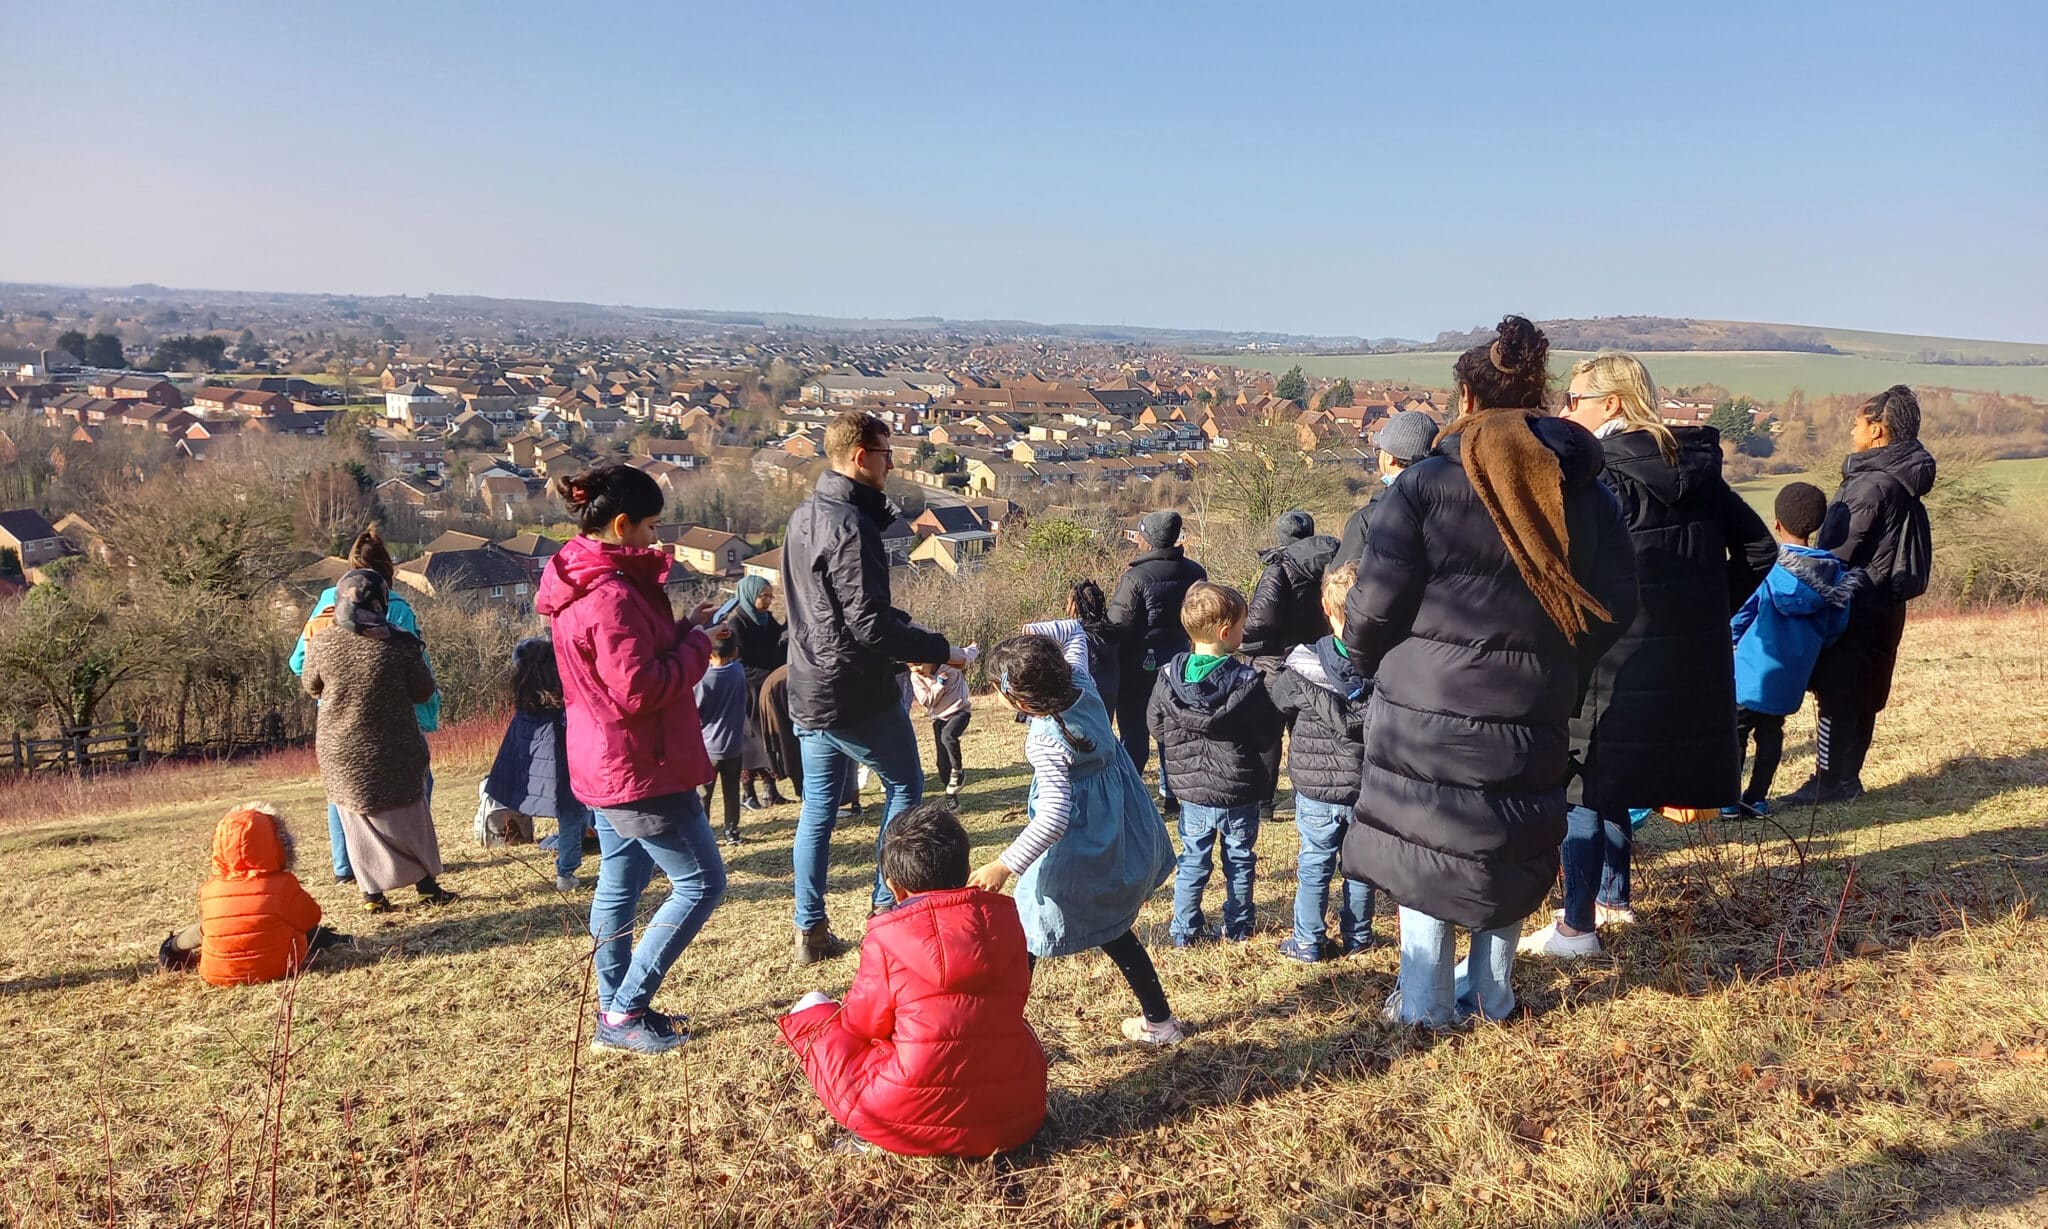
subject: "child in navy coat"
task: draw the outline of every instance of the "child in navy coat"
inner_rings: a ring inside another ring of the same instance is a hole
[[[1806,545],[1826,515],[1827,496],[1811,483],[1789,483],[1776,497],[1774,531],[1781,545],[1777,560],[1765,580],[1730,621],[1735,647],[1737,726],[1745,749],[1753,736],[1756,745],[1749,782],[1739,805],[1722,809],[1723,819],[1760,817],[1769,814],[1769,791],[1782,754],[1784,718],[1798,709],[1820,651],[1846,628],[1854,586],[1841,561],[1832,554]]]

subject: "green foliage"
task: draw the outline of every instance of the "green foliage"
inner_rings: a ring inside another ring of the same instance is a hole
[[[1307,397],[1307,382],[1301,366],[1296,364],[1280,377],[1275,386],[1275,395],[1282,399],[1305,405]]]
[[[1756,431],[1752,415],[1757,404],[1747,396],[1720,400],[1716,403],[1707,421],[1707,425],[1716,429],[1724,440],[1740,448]]]
[[[97,332],[84,340],[82,350],[74,352],[84,366],[107,368],[121,368],[127,365],[120,337],[112,332]]]
[[[21,576],[22,570],[18,553],[13,547],[0,547],[0,575]]]
[[[950,447],[943,447],[936,451],[931,462],[932,473],[949,474],[960,472],[963,468],[964,464],[958,453]]]
[[[188,365],[196,365],[207,371],[217,371],[223,367],[227,340],[217,336],[184,335],[161,340],[146,365],[154,370],[169,370],[182,369]]]
[[[77,330],[68,330],[59,334],[54,343],[56,348],[61,349],[82,360],[87,346],[87,335]]]
[[[1088,528],[1069,518],[1053,518],[1030,525],[1023,545],[1026,550],[1038,555],[1063,556],[1088,548],[1094,544],[1095,536]]]
[[[1325,410],[1335,407],[1348,407],[1355,404],[1355,392],[1349,378],[1340,378],[1338,382],[1325,391],[1318,399],[1316,405],[1317,409]]]

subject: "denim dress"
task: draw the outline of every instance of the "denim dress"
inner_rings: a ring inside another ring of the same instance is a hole
[[[1051,717],[1033,717],[1027,738],[1061,745],[1070,759],[1071,805],[1067,830],[1018,880],[1015,897],[1031,954],[1042,957],[1068,955],[1096,948],[1130,931],[1146,899],[1165,881],[1174,866],[1174,853],[1167,829],[1132,761],[1112,732],[1106,709],[1091,677],[1077,669],[1074,680],[1082,695],[1062,716],[1070,732],[1093,741],[1092,751],[1070,746]],[[1040,787],[1035,775],[1027,802],[1027,814],[1036,814]]]

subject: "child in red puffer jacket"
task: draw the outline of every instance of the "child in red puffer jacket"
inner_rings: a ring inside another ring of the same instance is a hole
[[[881,857],[882,876],[899,903],[870,920],[856,977],[842,1004],[811,994],[780,1021],[783,1034],[833,1118],[868,1143],[899,1154],[980,1157],[1020,1147],[1036,1133],[1046,1116],[1046,1058],[1023,1014],[1031,984],[1031,965],[1015,904],[1006,896],[967,887],[970,841],[956,816],[941,803],[925,803],[898,816],[890,825]]]

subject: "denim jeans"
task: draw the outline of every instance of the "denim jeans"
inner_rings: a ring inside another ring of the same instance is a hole
[[[1211,808],[1183,802],[1178,824],[1182,847],[1174,880],[1174,914],[1170,933],[1176,938],[1197,938],[1206,927],[1201,902],[1212,871],[1212,856],[1220,839],[1225,881],[1225,898],[1222,912],[1224,936],[1231,939],[1245,939],[1255,927],[1253,893],[1257,858],[1254,849],[1260,826],[1258,802],[1230,808]]]
[[[1564,922],[1577,932],[1591,932],[1595,927],[1595,899],[1611,907],[1626,908],[1630,905],[1632,829],[1627,809],[1616,809],[1612,815],[1602,815],[1587,807],[1575,806],[1568,811],[1568,831],[1562,846],[1564,894]]]
[[[557,818],[557,840],[556,855],[557,875],[571,876],[581,865],[584,855],[584,834],[591,828],[593,813],[570,794],[565,794],[557,802],[562,813]]]
[[[885,795],[884,815],[878,828],[876,866],[871,898],[876,907],[891,905],[895,899],[883,884],[879,864],[880,847],[892,818],[921,802],[924,779],[914,728],[907,712],[893,704],[862,721],[833,730],[812,730],[796,725],[803,763],[804,780],[803,801],[794,842],[795,926],[807,930],[826,921],[824,898],[829,870],[831,836],[835,826],[838,792],[852,763],[868,766],[882,781]]]
[[[1319,944],[1326,936],[1326,918],[1333,875],[1338,869],[1340,841],[1351,813],[1350,805],[1318,801],[1295,791],[1295,822],[1300,838],[1297,890],[1294,903],[1293,939],[1300,945]],[[1371,941],[1375,894],[1370,885],[1342,878],[1339,918],[1341,938],[1347,949]]]
[[[1398,978],[1402,1022],[1442,1027],[1477,1016],[1496,1021],[1510,1017],[1516,1005],[1510,978],[1521,924],[1472,933],[1469,958],[1455,963],[1455,926],[1404,906],[1399,909],[1400,961]]]
[[[589,929],[596,943],[595,964],[599,1009],[625,1013],[641,1012],[651,1004],[670,968],[718,906],[726,889],[726,873],[700,799],[694,790],[675,795],[674,830],[657,837],[623,837],[615,831],[602,808],[593,813],[602,857],[592,903]],[[658,868],[669,881],[672,889],[650,919],[637,945],[633,941],[637,904]]]

